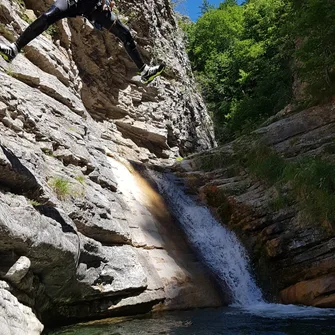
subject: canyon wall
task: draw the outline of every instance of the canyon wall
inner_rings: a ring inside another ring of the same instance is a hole
[[[213,147],[215,143],[212,125],[201,97],[196,89],[189,62],[184,50],[183,34],[179,30],[169,0],[143,0],[139,1],[119,1],[120,19],[128,23],[146,61],[165,61],[167,65],[165,73],[148,86],[141,85],[136,70],[119,41],[110,32],[94,30],[91,24],[81,17],[63,20],[33,41],[9,64],[0,58],[0,297],[0,324],[4,334],[39,334],[45,325],[57,326],[82,320],[146,312],[153,310],[176,309],[222,305],[223,301],[216,287],[186,243],[183,235],[167,212],[163,201],[135,172],[131,162],[171,165],[177,157]],[[50,6],[51,2],[26,0],[26,9],[21,2],[0,0],[0,42],[13,41],[32,20]]]
[[[240,138],[217,149],[193,155],[173,167],[185,179],[190,189],[196,194],[210,207],[221,221],[236,233],[247,249],[253,264],[254,273],[269,300],[292,304],[301,304],[322,307],[335,307],[334,285],[335,281],[335,227],[332,212],[334,205],[331,190],[327,198],[323,196],[334,179],[334,170],[328,167],[334,163],[335,119],[335,104],[331,102],[325,105],[312,107],[301,111],[295,111],[291,108],[287,108],[271,119],[262,127],[246,138]],[[289,180],[276,179],[279,170],[293,166],[300,161]],[[309,183],[318,184],[311,189]],[[298,179],[301,185],[295,186]],[[301,180],[301,176],[305,176],[306,180]],[[322,202],[328,202],[325,206]]]

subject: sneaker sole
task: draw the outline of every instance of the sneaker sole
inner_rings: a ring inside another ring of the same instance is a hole
[[[148,80],[144,81],[142,81],[143,84],[147,84],[154,80],[157,76],[161,75],[165,69],[165,65],[163,65],[161,70],[159,71],[155,74],[148,78]]]

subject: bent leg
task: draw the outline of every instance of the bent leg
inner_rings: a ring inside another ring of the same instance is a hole
[[[115,16],[112,12],[108,11],[103,11],[99,10],[93,14],[94,20],[103,27],[108,30],[123,42],[125,48],[128,54],[133,61],[140,71],[144,69],[145,65],[139,52],[137,48],[134,40],[128,28],[118,19]]]
[[[52,5],[50,9],[43,14],[26,28],[26,29],[18,39],[15,43],[19,51],[24,47],[30,42],[46,30],[52,24],[65,17],[69,16],[69,5],[67,0],[56,0],[54,4]]]

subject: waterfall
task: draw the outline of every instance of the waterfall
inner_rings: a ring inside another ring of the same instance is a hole
[[[229,288],[233,303],[233,305],[244,307],[255,305],[263,302],[262,294],[260,290],[257,286],[250,272],[248,257],[245,250],[233,232],[221,225],[211,214],[207,208],[196,203],[191,197],[186,194],[173,175],[169,174],[162,174],[151,171],[150,175],[156,184],[161,194],[167,202],[174,215],[178,220],[190,243],[204,262],[210,269],[224,288]]]

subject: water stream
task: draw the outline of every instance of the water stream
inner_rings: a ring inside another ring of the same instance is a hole
[[[160,174],[152,171],[152,177],[156,183],[160,191],[174,215],[178,220],[190,243],[204,262],[211,270],[217,278],[219,283],[223,284],[223,289],[229,289],[234,306],[250,306],[264,302],[261,291],[257,286],[251,274],[249,267],[249,261],[245,250],[234,233],[225,228],[219,223],[215,219],[207,208],[196,203],[190,196],[186,195],[183,189],[177,182],[175,176],[168,174]]]
[[[160,314],[129,319],[117,320],[113,319],[101,321],[93,324],[63,329],[51,334],[58,335],[102,335],[159,334],[182,335],[186,334],[203,335],[236,335],[240,334],[257,335],[298,335],[335,334],[335,309],[323,309],[288,305],[272,304],[264,301],[261,291],[256,284],[250,270],[248,257],[244,248],[234,234],[217,222],[206,207],[201,206],[185,193],[177,179],[172,175],[149,172],[156,184],[185,233],[194,249],[222,285],[223,289],[231,291],[232,305],[226,308],[201,310]]]

